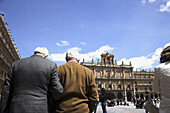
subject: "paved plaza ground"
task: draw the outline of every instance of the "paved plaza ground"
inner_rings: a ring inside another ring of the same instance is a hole
[[[107,112],[110,113],[145,113],[145,109],[136,109],[136,108],[133,104],[129,103],[131,105],[129,106],[121,106],[107,107]],[[97,109],[97,113],[103,113],[102,110],[101,106],[99,105]]]

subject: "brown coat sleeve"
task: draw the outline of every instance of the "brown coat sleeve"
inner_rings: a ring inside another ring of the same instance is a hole
[[[97,99],[97,87],[96,87],[94,75],[92,71],[91,70],[90,77],[90,84],[89,91],[87,92],[89,92],[88,96],[89,100],[89,107],[91,113],[95,108]]]

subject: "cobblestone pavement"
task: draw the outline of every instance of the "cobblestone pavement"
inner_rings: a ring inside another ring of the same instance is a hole
[[[136,107],[134,105],[130,103],[130,106],[121,106],[107,107],[107,112],[110,113],[145,113],[145,109],[136,109]],[[97,109],[97,113],[103,113],[102,110],[101,106],[99,105]]]

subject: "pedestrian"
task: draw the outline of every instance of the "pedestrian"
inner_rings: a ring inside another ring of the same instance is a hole
[[[145,100],[146,103],[150,98],[150,95],[148,91],[146,91]],[[145,110],[146,113],[149,113],[147,112],[149,111]]]
[[[117,97],[117,105],[119,105],[119,99]]]
[[[52,97],[53,101],[57,101],[60,97],[63,91],[63,87],[62,87],[58,77],[57,68],[56,64],[50,61],[46,60],[49,54],[48,50],[44,47],[37,47],[34,52],[35,53],[31,57],[22,59],[14,62],[11,67],[7,75],[6,76],[2,90],[0,105],[0,113],[48,113],[49,111],[48,101],[48,96]]]
[[[67,63],[58,67],[59,76],[62,84],[64,88],[64,91],[61,98],[54,104],[54,113],[90,113],[94,111],[97,99],[97,89],[93,72],[89,69],[79,64],[80,59],[78,51],[70,50],[66,53],[66,59]]]
[[[136,108],[139,108],[140,101],[138,97],[136,100]]]
[[[157,98],[155,98],[154,101],[155,106],[157,106]]]
[[[134,96],[133,101],[135,107],[136,104],[136,100]]]
[[[95,113],[97,112],[97,108],[99,103],[99,97],[100,93],[98,93],[96,104],[96,106],[94,112]]]
[[[155,70],[154,77],[153,87],[155,92],[161,95],[161,100],[160,104],[159,113],[169,113],[170,111],[170,97],[169,95],[170,91],[169,87],[170,89],[170,83],[169,85],[170,79],[170,46],[169,46],[165,48],[164,48],[162,52],[161,53],[160,62],[161,64],[157,66],[156,66]]]
[[[101,93],[99,98],[102,106],[103,113],[107,113],[106,104],[107,106],[107,95],[106,97],[107,93],[106,90],[103,88],[101,88]]]

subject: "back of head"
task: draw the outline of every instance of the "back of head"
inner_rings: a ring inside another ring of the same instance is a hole
[[[43,56],[48,56],[49,54],[49,50],[48,52],[47,48],[43,47],[38,47],[34,50],[34,54],[35,54],[39,53],[45,55]]]
[[[78,61],[80,60],[80,57],[78,56],[80,56],[78,52],[78,51],[73,50],[69,50],[66,54],[66,61],[68,62],[70,60],[74,59]]]
[[[170,46],[169,46],[165,48],[164,48],[162,52],[161,53],[160,63],[164,63],[165,62],[170,61]]]

